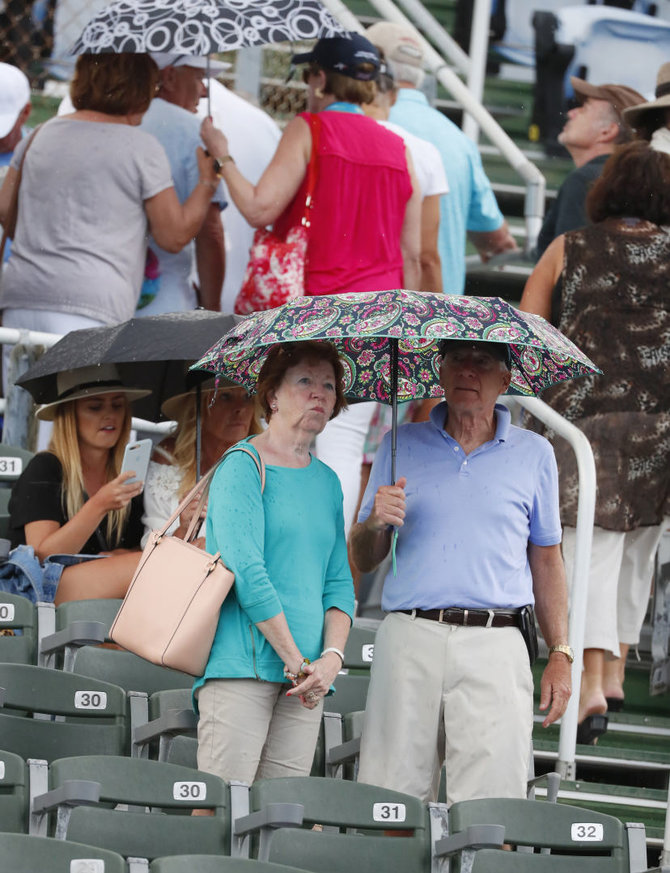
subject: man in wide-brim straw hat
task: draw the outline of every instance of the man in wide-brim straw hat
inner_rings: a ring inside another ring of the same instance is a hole
[[[670,130],[668,126],[670,119],[670,62],[666,62],[658,69],[654,100],[626,108],[623,113],[624,120],[628,125],[636,130],[638,136],[649,141],[656,150],[670,153]]]

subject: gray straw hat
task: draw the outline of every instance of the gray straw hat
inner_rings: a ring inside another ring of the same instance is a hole
[[[64,403],[85,397],[109,394],[123,394],[131,401],[145,397],[152,392],[146,389],[129,388],[123,385],[115,364],[102,364],[63,371],[57,374],[57,399],[50,403],[40,406],[36,412],[36,417],[41,420],[50,421],[54,419],[57,407]]]
[[[632,127],[636,127],[645,113],[659,109],[670,108],[670,62],[665,62],[658,70],[656,83],[655,94],[656,100],[647,102],[641,102],[637,105],[627,108],[623,112],[623,117],[625,122]]]

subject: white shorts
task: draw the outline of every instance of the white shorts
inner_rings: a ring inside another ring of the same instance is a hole
[[[359,781],[418,796],[424,802],[436,800],[442,763],[446,765],[447,803],[482,797],[526,797],[533,717],[533,683],[526,643],[517,628],[460,627],[392,612],[385,618],[377,634],[361,746]]]
[[[345,409],[334,419],[328,422],[323,432],[316,437],[316,456],[337,473],[343,490],[344,502],[343,506],[345,534],[347,536],[355,516],[361,485],[361,468],[363,460],[365,444],[373,414],[377,406],[376,402],[365,402],[352,405]]]
[[[584,648],[602,649],[620,657],[619,643],[635,646],[639,643],[640,633],[648,606],[653,577],[655,556],[663,531],[668,526],[668,519],[662,525],[643,527],[627,532],[608,530],[594,526],[588,589]],[[563,552],[568,582],[572,586],[576,532],[574,527],[565,527],[563,533]]]

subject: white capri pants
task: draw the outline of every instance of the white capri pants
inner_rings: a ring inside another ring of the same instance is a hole
[[[525,642],[518,628],[461,627],[393,612],[385,618],[377,634],[361,744],[361,754],[358,781],[418,796],[423,802],[436,801],[442,762],[446,765],[447,803],[483,797],[526,797],[533,717],[533,681]]]
[[[286,697],[289,685],[250,679],[210,679],[196,691],[199,712],[197,764],[199,769],[216,775],[227,781],[235,780],[250,784],[257,779],[283,777],[308,776],[311,770],[318,736],[323,706],[323,700],[312,710],[305,708],[297,697]]]
[[[343,490],[344,502],[343,506],[345,538],[354,520],[361,486],[361,468],[363,460],[365,444],[371,420],[377,405],[375,402],[365,402],[352,405],[345,409],[334,419],[328,422],[323,432],[316,437],[316,456],[337,473]]]
[[[608,530],[594,526],[588,589],[584,649],[604,649],[616,657],[620,656],[620,644],[637,645],[647,609],[653,577],[655,556],[662,534],[668,523],[667,518],[662,525],[637,528],[627,532]],[[575,527],[565,527],[563,533],[563,552],[568,582],[572,587],[576,534]]]

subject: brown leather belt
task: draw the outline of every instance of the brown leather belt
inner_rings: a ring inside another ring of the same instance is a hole
[[[456,608],[452,608],[425,610],[418,609],[408,610],[397,610],[397,612],[407,614],[413,617],[462,626],[491,627],[519,627],[519,616],[517,611],[506,611]]]

